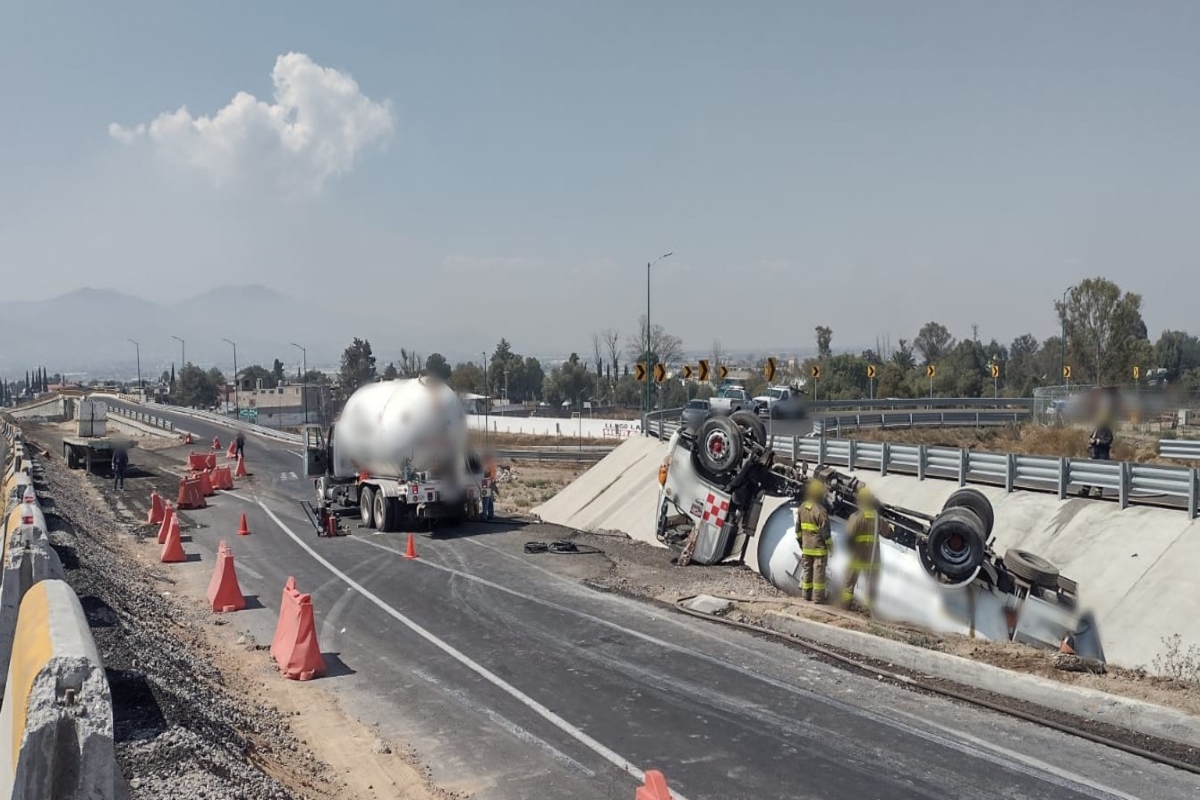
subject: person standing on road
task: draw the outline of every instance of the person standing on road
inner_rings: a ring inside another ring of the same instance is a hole
[[[847,521],[847,539],[850,550],[850,566],[841,597],[844,606],[849,607],[854,603],[854,592],[859,576],[864,572],[867,576],[867,602],[863,605],[869,610],[875,595],[877,573],[879,568],[878,537],[891,538],[894,534],[893,527],[879,516],[879,505],[873,494],[865,485],[858,489],[856,497],[858,508]]]
[[[124,489],[124,479],[129,461],[126,449],[122,446],[117,446],[113,452],[111,464],[114,482],[114,491]]]
[[[819,604],[825,603],[826,577],[829,543],[831,537],[828,514],[824,506],[825,485],[815,478],[808,482],[805,488],[805,500],[798,510],[796,532],[801,547],[801,580],[800,587],[805,600],[814,601]]]
[[[1088,452],[1089,458],[1096,460],[1109,460],[1111,456],[1111,447],[1115,438],[1106,413],[1099,420],[1089,439],[1089,448]],[[1085,485],[1080,489],[1079,496],[1086,497],[1094,490],[1094,495],[1098,498],[1102,497],[1103,491],[1101,487],[1094,487]]]
[[[484,519],[491,520],[494,516],[494,504],[496,489],[496,470],[494,460],[488,458],[485,465],[484,474],[482,483],[483,515]]]
[[[238,431],[235,440],[235,456],[239,458],[243,456],[244,452],[245,437],[243,432]]]

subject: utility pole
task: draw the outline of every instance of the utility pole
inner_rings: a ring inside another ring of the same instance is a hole
[[[653,262],[647,262],[647,303],[646,326],[646,352],[645,359],[646,381],[646,415],[643,427],[643,436],[649,436],[649,415],[652,409],[651,398],[651,389],[653,366],[650,362],[651,358],[651,285],[650,280],[651,268],[660,261],[671,256],[673,252],[667,252]]]
[[[484,367],[483,373],[485,382],[484,391],[485,427],[484,425],[484,446],[485,454],[488,448],[489,428],[489,409],[490,405],[489,398],[489,383],[486,352],[481,351],[481,356]]]
[[[238,374],[236,355],[236,343],[226,337],[222,340],[232,345],[233,359],[233,380],[235,391],[235,417],[240,419],[240,382]]]
[[[144,402],[145,399],[140,366],[140,343],[130,338],[127,340],[135,345],[135,349],[137,361],[137,369],[139,393],[139,402]]]
[[[302,387],[303,397],[304,419],[305,426],[309,423],[308,406],[307,379],[307,370],[306,351],[305,347],[293,342],[292,346],[301,350],[302,354]]]

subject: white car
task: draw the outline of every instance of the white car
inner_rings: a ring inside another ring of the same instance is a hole
[[[754,398],[757,412],[760,416],[766,416],[779,419],[790,418],[798,419],[803,417],[807,413],[798,390],[785,386],[776,386],[768,389],[766,393]]]

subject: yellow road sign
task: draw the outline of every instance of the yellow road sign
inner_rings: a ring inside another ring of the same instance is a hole
[[[815,379],[819,379],[821,374],[821,368],[819,364],[813,364],[810,369],[810,376]]]
[[[685,364],[682,368],[682,375],[685,380],[690,380],[693,375],[693,367],[689,364]]]
[[[723,380],[727,378],[729,373],[729,367],[726,365],[719,365],[719,377]]]
[[[709,362],[705,359],[701,359],[698,363],[699,370],[698,379],[701,382],[707,382],[709,379]]]
[[[645,381],[647,374],[645,364],[639,362],[635,366],[635,377],[636,381],[641,382]]]
[[[764,369],[764,376],[769,383],[773,382],[775,378],[777,369],[777,363],[775,357],[768,357]]]
[[[932,364],[926,365],[926,376],[929,378],[934,378],[936,375],[936,365]]]
[[[1134,380],[1140,379],[1140,367],[1135,365],[1133,368],[1133,376]]]
[[[666,368],[664,364],[659,363],[654,366],[654,380],[659,383],[665,381],[667,372]]]
[[[866,368],[866,374],[869,379],[875,379],[877,374],[877,370],[876,365],[870,364]]]
[[[991,364],[990,367],[990,372],[991,376],[995,379],[999,377],[1000,373],[1000,366],[997,364]]]
[[[1069,380],[1072,375],[1072,367],[1069,365],[1064,365],[1062,369],[1062,377]]]

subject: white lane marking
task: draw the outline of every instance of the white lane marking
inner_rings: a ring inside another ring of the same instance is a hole
[[[293,471],[287,472],[280,472],[280,481],[287,481],[298,480],[297,474]]]
[[[330,572],[390,616],[473,672],[502,690],[550,723],[585,746],[610,763],[629,774],[639,781],[644,781],[645,775],[644,771],[622,756],[601,743],[551,710],[415,622],[383,601],[340,570],[314,550],[283,522],[261,501],[257,501],[259,505],[278,527],[315,560]],[[676,800],[688,800],[674,789],[671,793]]]
[[[235,564],[235,570],[240,573],[244,573],[260,581],[264,581],[265,577],[261,574],[247,566],[245,562],[235,556],[234,562]]]
[[[495,724],[508,732],[517,739],[546,751],[555,759],[590,778],[595,777],[595,772],[556,748],[549,743],[495,711],[473,700],[463,692],[447,685],[433,676],[421,670],[413,670],[412,674],[439,688],[443,692],[452,697],[464,706],[478,714],[485,715]]]
[[[286,450],[286,452],[299,458],[305,458],[305,453],[298,451]]]
[[[1005,758],[962,741],[958,741],[825,695],[806,690],[699,651],[661,639],[584,612],[518,591],[473,574],[428,561],[416,560],[421,564],[489,587],[535,604],[573,615],[669,650],[684,654],[762,682],[795,695],[821,702],[848,713],[868,719],[909,734],[1050,784],[1087,793],[1089,789],[1108,793],[1108,797],[1125,798],[1119,791],[1100,787],[1082,778],[1063,777],[1070,774],[1054,769],[1045,772],[1040,769],[1041,761],[1005,751]],[[403,552],[360,537],[350,537],[356,541],[402,556]],[[957,737],[967,740],[972,738],[953,730],[942,728]],[[1078,780],[1077,787],[1064,781]],[[1091,793],[1100,800],[1105,798]]]
[[[223,494],[243,502],[249,503],[253,503],[257,501],[232,491],[224,491]]]

